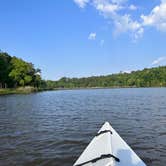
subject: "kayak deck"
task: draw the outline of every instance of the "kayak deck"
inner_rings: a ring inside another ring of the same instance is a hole
[[[127,144],[111,126],[108,122],[105,122],[105,123],[99,131],[98,133],[93,139],[75,163],[74,166],[146,166],[145,164],[136,154]]]

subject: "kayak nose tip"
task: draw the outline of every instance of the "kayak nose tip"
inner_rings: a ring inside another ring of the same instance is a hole
[[[109,125],[111,124],[107,121],[103,124],[105,125]]]
[[[103,124],[103,128],[106,129],[110,129],[111,126],[109,122],[107,121]]]

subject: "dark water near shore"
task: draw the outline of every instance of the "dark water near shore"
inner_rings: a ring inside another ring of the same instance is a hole
[[[145,162],[149,166],[166,166],[166,88],[146,88],[144,89],[109,89],[87,90],[76,90],[56,91],[44,92],[27,95],[16,95],[0,96],[0,165],[5,166],[19,166],[23,165],[28,166],[71,166],[104,122],[109,121],[116,130],[124,139]]]

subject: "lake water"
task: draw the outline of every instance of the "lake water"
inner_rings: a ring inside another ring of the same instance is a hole
[[[106,121],[110,122],[114,128],[122,137],[144,161],[149,166],[166,166],[166,88],[146,88],[138,89],[134,88],[132,89],[108,89],[86,90],[51,91],[31,94],[27,95],[14,95],[0,96],[0,165],[5,166],[23,166],[71,166],[96,133],[103,123]]]

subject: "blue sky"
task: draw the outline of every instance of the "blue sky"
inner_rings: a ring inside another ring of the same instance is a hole
[[[72,77],[79,77],[97,75],[104,75],[112,73],[116,73],[122,71],[129,71],[162,65],[166,65],[166,0],[144,0],[142,1],[134,0],[62,0],[58,1],[54,0],[13,0],[0,0],[0,49],[25,60],[34,63],[35,66],[41,68],[43,78],[55,80],[63,76]]]

